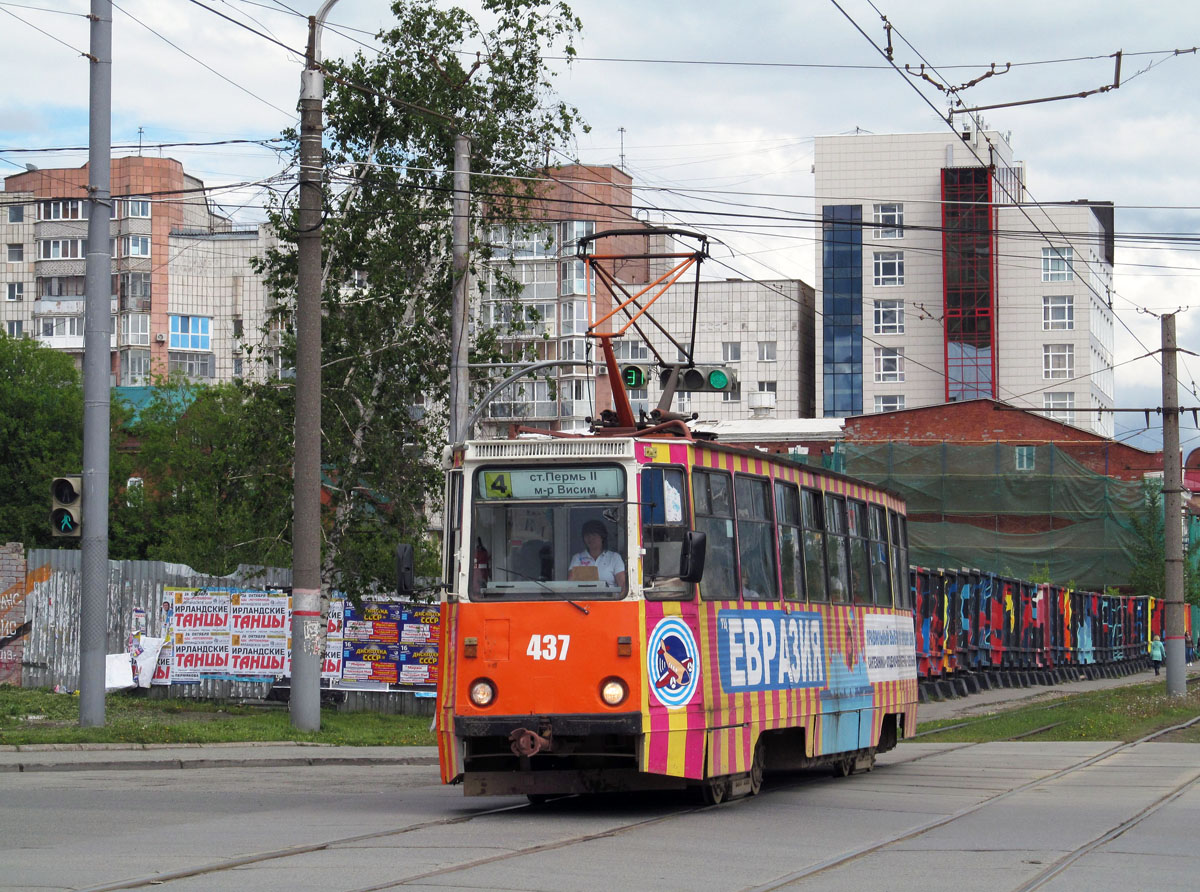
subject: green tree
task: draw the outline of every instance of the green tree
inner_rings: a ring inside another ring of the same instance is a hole
[[[17,339],[0,335],[0,468],[0,541],[18,541],[31,548],[70,544],[73,540],[52,538],[49,525],[51,480],[58,475],[79,473],[82,468],[82,424],[83,402],[81,378],[70,356],[45,347],[30,339]]]
[[[322,461],[326,469],[322,575],[324,583],[353,593],[394,578],[393,557],[397,541],[421,542],[428,528],[428,511],[438,500],[450,351],[450,310],[453,287],[451,218],[453,139],[464,132],[471,140],[473,259],[486,259],[490,226],[524,222],[533,188],[529,176],[543,166],[546,152],[569,141],[578,113],[552,98],[547,53],[571,56],[579,22],[566,5],[548,0],[483,0],[486,28],[462,9],[424,0],[400,0],[392,5],[398,25],[377,37],[384,47],[377,57],[332,64],[325,136],[330,210],[324,229]],[[289,198],[273,207],[270,220],[282,240],[264,259],[261,267],[277,304],[276,325],[287,331],[295,306],[295,208]],[[463,46],[483,46],[485,54],[463,63]]]
[[[202,572],[225,576],[240,564],[286,566],[290,564],[292,425],[291,389],[258,385],[198,385],[178,378],[158,383],[150,401],[127,426],[135,451],[128,459],[132,474],[142,480],[141,485],[124,488],[114,501],[110,519],[113,558],[164,560],[184,563]]]

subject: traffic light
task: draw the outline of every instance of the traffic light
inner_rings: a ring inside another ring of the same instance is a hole
[[[627,389],[640,389],[646,387],[649,380],[649,371],[647,367],[643,365],[632,364],[621,367],[622,381]]]
[[[738,387],[738,379],[735,370],[721,365],[697,365],[681,368],[677,386],[678,392],[732,392]],[[666,368],[662,375],[662,385],[666,385],[672,369]]]
[[[50,519],[53,537],[81,537],[80,529],[82,517],[82,480],[80,476],[65,476],[53,479],[51,490],[52,504]]]

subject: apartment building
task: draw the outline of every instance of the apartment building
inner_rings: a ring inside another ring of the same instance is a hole
[[[815,377],[818,414],[847,417],[980,398],[998,399],[1108,437],[1113,431],[1112,414],[1089,411],[1114,406],[1114,319],[1113,312],[1114,212],[1111,202],[1033,202],[1027,190],[1024,164],[1014,161],[1009,136],[992,130],[966,129],[960,133],[819,136],[815,147],[816,202],[823,230],[816,250],[817,318]]]
[[[273,358],[270,350],[246,351],[259,344],[267,309],[267,295],[249,260],[262,249],[263,236],[258,227],[237,227],[210,208],[203,183],[173,159],[136,156],[111,160],[111,380],[114,386],[148,385],[154,376],[176,373],[207,382],[268,376]],[[84,347],[85,274],[89,209],[86,166],[79,168],[35,169],[6,177],[0,199],[0,234],[5,262],[0,265],[0,331],[11,337],[30,337],[73,356],[81,367]]]
[[[564,431],[586,431],[588,419],[612,407],[611,388],[595,341],[585,337],[590,322],[584,264],[577,256],[578,239],[611,229],[644,231],[604,240],[599,253],[648,255],[646,259],[619,261],[613,273],[630,294],[660,277],[671,262],[659,256],[679,251],[685,241],[661,234],[633,209],[633,179],[618,167],[573,165],[546,171],[549,182],[532,208],[530,226],[492,232],[493,260],[477,284],[474,314],[478,324],[495,328],[511,354],[535,360],[578,360],[578,364],[546,371],[547,380],[528,378],[507,388],[486,410],[482,432],[498,436],[518,426]],[[727,364],[737,375],[739,386],[726,393],[677,393],[672,409],[697,413],[703,422],[775,413],[784,418],[813,416],[813,288],[798,280],[764,281],[702,279],[697,289],[689,271],[687,280],[664,293],[649,310],[655,319],[682,344],[689,342],[695,321],[695,362]],[[613,343],[620,362],[678,362],[677,347],[644,320]],[[648,386],[631,392],[635,413],[656,408],[662,391],[653,377]],[[614,296],[606,287],[594,288],[595,302],[590,318],[601,318],[614,307]],[[509,294],[500,285],[508,277],[517,280],[519,293]]]

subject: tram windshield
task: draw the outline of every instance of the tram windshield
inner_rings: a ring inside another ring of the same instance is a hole
[[[490,468],[477,471],[473,482],[472,555],[469,593],[473,600],[620,599],[628,590],[626,526],[626,476],[623,469],[614,465]]]

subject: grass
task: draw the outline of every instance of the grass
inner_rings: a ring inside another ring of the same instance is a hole
[[[1064,741],[1134,741],[1158,730],[1183,723],[1200,715],[1200,684],[1190,685],[1186,695],[1178,698],[1166,696],[1165,679],[1151,683],[1071,695],[1051,703],[1017,707],[977,717],[954,718],[919,724],[918,732],[922,732],[965,722],[970,724],[919,738],[919,742],[984,742],[1002,740],[1042,728],[1046,729],[1021,740]],[[1161,741],[1200,743],[1200,722],[1191,727],[1157,739]]]
[[[45,689],[23,689],[0,684],[0,745],[64,743],[210,743],[288,741],[357,746],[399,746],[434,745],[428,717],[384,715],[369,713],[340,713],[332,709],[322,709],[320,732],[300,732],[291,727],[287,708],[242,705],[212,701],[150,698],[141,694],[120,692],[106,696],[104,727],[79,728],[79,699],[75,695],[54,693]]]

